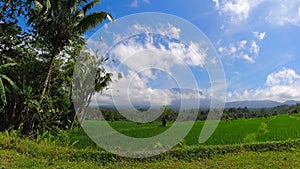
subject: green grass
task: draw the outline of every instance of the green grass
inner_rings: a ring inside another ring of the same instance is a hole
[[[191,162],[173,159],[162,161],[147,162],[127,161],[122,161],[118,162],[110,163],[103,165],[100,163],[88,161],[70,161],[63,159],[53,161],[49,159],[41,158],[33,158],[25,154],[19,153],[13,150],[8,151],[4,150],[0,150],[0,168],[6,169],[7,168],[67,168],[65,169],[73,168],[75,169],[88,168],[92,169],[95,168],[153,168],[157,169],[174,168],[188,169],[201,168],[217,168],[224,169],[228,168],[232,169],[239,168],[268,168],[272,169],[287,168],[300,168],[300,160],[299,162],[300,151],[288,152],[265,152],[261,153],[249,152],[238,153],[234,154],[218,155],[214,157]]]
[[[280,141],[287,140],[296,139],[300,138],[300,114],[295,114],[293,115],[282,115],[266,118],[240,119],[237,120],[221,121],[218,127],[211,137],[203,144],[206,145],[224,145],[231,144],[250,143],[272,141]],[[138,124],[131,122],[117,121],[115,122],[109,122],[112,127],[125,135],[137,138],[144,138],[153,136],[161,133],[168,129],[173,123],[168,123],[168,127],[162,127],[160,122],[156,122],[149,124]],[[86,135],[82,129],[73,131],[70,135],[72,141],[79,140],[75,146],[79,148],[92,147],[97,147]],[[198,138],[204,124],[204,121],[197,121],[189,133],[185,138],[183,142],[187,145],[198,145]],[[91,121],[90,125],[97,122]]]
[[[292,115],[281,115],[267,118],[245,119],[241,119],[229,121],[221,121],[218,127],[210,139],[203,144],[199,145],[198,140],[199,134],[204,124],[202,121],[197,121],[189,133],[184,140],[184,146],[175,148],[161,155],[147,159],[140,159],[136,160],[124,158],[109,153],[96,146],[94,142],[88,138],[82,129],[77,129],[69,134],[68,142],[77,144],[72,145],[60,144],[56,141],[51,143],[42,140],[38,142],[5,133],[0,133],[0,168],[300,168],[300,114],[294,114]],[[168,127],[161,127],[159,122],[155,122],[150,124],[138,124],[131,122],[110,122],[111,126],[125,135],[136,137],[149,137],[161,133],[168,129],[172,124],[168,122]],[[96,121],[91,121],[89,125],[93,125]]]
[[[202,147],[203,148],[208,150],[227,149],[236,148],[236,152],[216,154],[201,158],[193,157],[190,153],[201,151],[201,147],[193,147],[188,149],[174,150],[157,158],[147,159],[142,160],[140,159],[135,160],[118,157],[102,151],[96,150],[82,150],[71,147],[62,147],[54,144],[42,142],[38,143],[25,139],[10,136],[0,133],[0,168],[58,168],[98,168],[273,168],[300,168],[300,163],[299,159],[300,153],[300,146],[296,144],[295,148],[291,148],[279,150],[261,150],[253,151],[247,150],[245,145],[244,149],[239,149],[240,146]],[[180,158],[181,155],[184,155],[184,151],[188,151],[190,158]],[[292,142],[282,143],[283,144],[292,145]],[[261,145],[250,145],[247,147],[255,147]],[[273,143],[267,144],[267,147],[274,144]]]
[[[236,169],[245,168],[249,169],[254,168],[252,169],[261,168],[279,169],[290,168],[300,168],[300,164],[299,157],[300,154],[298,150],[297,152],[266,152],[262,153],[248,152],[238,153],[234,154],[218,155],[214,157],[197,161],[187,162],[188,161],[168,160],[160,162],[146,162],[142,163],[132,162],[124,162],[112,164],[104,167],[105,168],[153,168],[158,169],[173,168],[188,169],[203,168]]]

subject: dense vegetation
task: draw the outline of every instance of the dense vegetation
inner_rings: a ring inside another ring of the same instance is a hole
[[[294,114],[299,112],[300,110],[300,104],[299,104],[291,106],[292,105],[284,105],[271,108],[249,108],[245,107],[241,108],[242,107],[236,108],[228,108],[224,109],[222,117],[222,120],[232,120],[242,118],[254,118],[265,117],[274,116],[282,114]],[[127,119],[122,116],[120,112],[113,108],[105,108],[101,107],[99,108],[91,107],[90,109],[89,107],[89,112],[101,111],[102,114],[105,120],[112,121],[126,121]],[[206,120],[208,115],[209,111],[208,109],[198,109],[200,110],[194,110],[199,112],[198,113],[197,120],[201,120],[202,121]],[[173,110],[169,107],[167,107],[169,113],[167,120],[168,121],[174,121],[178,115],[178,111],[174,110]],[[185,118],[187,121],[191,118],[188,112],[192,112],[190,111],[186,111],[185,114]],[[92,113],[88,116],[85,118],[89,119],[98,118],[92,116],[98,114],[96,113]],[[155,121],[161,121],[163,118],[164,114],[163,114]]]
[[[100,24],[107,19],[111,19],[111,16],[105,12],[88,12],[101,0],[70,0],[64,1],[58,0],[31,0],[27,1],[19,0],[1,0],[0,5],[1,9],[0,22],[0,94],[1,98],[0,103],[0,131],[4,131],[8,129],[13,129],[22,128],[22,134],[36,137],[37,133],[43,133],[48,131],[56,135],[60,130],[71,129],[76,125],[75,111],[73,107],[72,96],[72,77],[74,64],[79,58],[80,51],[84,48],[85,44],[84,33],[90,29]],[[110,80],[111,74],[107,73],[103,67],[98,67],[97,75],[98,91],[105,87]],[[89,91],[84,91],[87,100],[92,93]],[[85,59],[96,57],[89,53]],[[102,59],[96,62],[100,65],[106,59]]]

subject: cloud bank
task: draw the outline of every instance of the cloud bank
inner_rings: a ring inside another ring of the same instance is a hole
[[[241,91],[228,92],[228,99],[231,100],[273,100],[283,102],[287,100],[299,100],[300,98],[300,76],[295,70],[287,68],[283,68],[282,70],[275,72],[272,73],[267,76],[264,87],[257,89],[252,89]]]

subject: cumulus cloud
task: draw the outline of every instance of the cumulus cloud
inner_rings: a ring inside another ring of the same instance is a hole
[[[142,32],[147,33],[158,33],[163,36],[167,36],[171,38],[179,39],[180,37],[181,29],[176,27],[173,25],[169,23],[165,24],[158,24],[158,26],[154,27],[152,26],[148,26],[140,24],[136,24],[132,25],[132,29],[133,33],[138,33]]]
[[[144,76],[139,75],[135,72],[130,70],[127,75],[126,75],[118,81],[111,84],[108,90],[104,91],[101,95],[97,100],[103,105],[110,105],[129,106],[133,104],[144,104],[150,102],[153,106],[164,105],[168,105],[172,100],[171,93],[167,90],[154,89],[148,86],[149,79]]]
[[[234,23],[239,23],[239,22],[247,20],[250,16],[253,10],[254,10],[263,3],[267,3],[268,5],[264,7],[264,10],[267,11],[265,16],[263,16],[269,23],[281,26],[283,26],[287,24],[291,24],[300,27],[300,0],[283,0],[279,1],[267,0],[212,0],[215,4],[216,8],[219,11],[220,15],[224,16],[229,17],[230,21]]]
[[[221,43],[218,43],[219,46],[218,50],[221,56],[225,58],[234,59],[242,59],[250,63],[255,63],[257,57],[259,56],[261,48],[260,47],[260,43],[265,39],[266,33],[267,32],[251,32],[253,33],[253,37],[246,40],[242,40],[234,43],[231,43],[227,45],[221,45]]]
[[[183,92],[179,92],[175,90],[176,82],[172,86],[172,82],[169,82],[169,88],[164,88],[160,89],[149,86],[149,79],[141,74],[137,74],[133,71],[131,71],[117,82],[115,81],[109,85],[107,90],[104,90],[101,94],[97,93],[94,97],[92,105],[112,105],[116,106],[120,110],[124,108],[134,110],[136,105],[150,106],[150,109],[160,108],[165,105],[171,105],[175,101],[193,100],[197,100],[208,97],[200,94],[199,89],[191,90],[186,90]]]
[[[111,56],[118,59],[123,64],[129,67],[129,68],[137,71],[143,69],[141,68],[154,67],[162,68],[170,71],[170,66],[177,65],[185,65],[185,64],[193,66],[203,66],[205,61],[206,55],[206,51],[201,48],[200,44],[190,42],[189,47],[184,44],[176,42],[167,42],[167,46],[160,43],[154,42],[155,40],[152,39],[151,34],[144,39],[142,43],[137,39],[131,39],[121,43],[113,48],[110,53]]]
[[[273,73],[269,75],[268,75],[266,83],[269,86],[283,85],[287,85],[290,86],[298,83],[299,84],[295,86],[299,86],[300,84],[300,75],[298,75],[296,71],[292,69],[286,69],[286,68],[278,72]]]
[[[221,9],[222,12],[224,13],[228,13],[231,17],[232,22],[234,20],[235,20],[239,21],[247,19],[249,15],[250,9],[250,5],[248,1],[246,0],[237,0],[233,2],[229,2],[225,3],[224,4]]]
[[[294,70],[285,68],[281,70],[270,74],[269,74],[266,79],[265,86],[261,88],[257,89],[253,89],[242,91],[237,91],[229,92],[228,95],[229,100],[270,100],[279,101],[283,102],[287,100],[299,100],[300,98],[300,75]]]
[[[215,1],[216,9],[220,10],[219,11],[220,15],[224,15],[229,17],[231,22],[238,22],[243,21],[248,19],[251,12],[254,9],[262,2],[265,0],[212,0],[214,3]]]
[[[180,99],[186,100],[201,97],[194,91],[182,93],[174,93],[170,88],[185,88],[199,90],[189,66],[198,66],[203,67],[207,57],[207,51],[198,43],[190,41],[187,45],[175,39],[180,38],[180,29],[168,23],[163,24],[158,24],[157,28],[138,24],[132,25],[131,33],[135,36],[121,40],[121,35],[115,34],[114,40],[120,42],[116,44],[109,50],[108,57],[115,61],[115,67],[108,65],[107,71],[115,73],[121,72],[123,78],[118,80],[114,79],[113,83],[108,88],[108,90],[103,91],[101,95],[97,94],[94,99],[103,105],[116,105],[129,106],[133,104],[146,105],[151,103],[151,106],[156,107],[165,105],[169,105],[172,101]],[[162,76],[162,74],[167,74],[167,76]],[[153,85],[154,82],[159,84]]]
[[[283,26],[287,24],[291,24],[299,27],[300,25],[300,1],[298,0],[282,0],[279,5],[278,1],[277,3],[273,3],[271,8],[268,14],[267,19],[270,23],[275,24],[281,26]]]
[[[229,44],[228,46],[223,47],[219,47],[219,49],[218,50],[222,57],[233,59],[243,59],[251,63],[255,63],[255,58],[259,55],[260,51],[260,48],[258,44],[254,41],[251,42],[253,43],[249,43],[247,40],[243,40],[233,44]]]

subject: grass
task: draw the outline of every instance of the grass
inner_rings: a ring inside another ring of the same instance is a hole
[[[300,164],[299,159],[300,153],[299,151],[293,152],[266,152],[262,153],[246,152],[234,154],[220,155],[210,158],[197,161],[187,162],[189,161],[179,161],[175,159],[165,160],[167,161],[146,162],[120,161],[122,162],[109,163],[105,165],[100,164],[95,162],[79,161],[68,161],[63,159],[54,161],[49,160],[41,158],[33,158],[27,155],[19,153],[15,151],[6,151],[0,150],[0,167],[5,169],[6,168],[79,168],[137,168],[156,168],[154,169],[173,168],[191,169],[198,168],[232,168],[230,169],[239,168],[270,168],[274,169],[278,168],[300,168]]]
[[[243,151],[232,153],[222,154],[224,155],[217,154],[206,158],[186,160],[179,160],[173,157],[166,157],[165,159],[149,160],[137,160],[117,158],[112,158],[106,161],[101,158],[101,151],[95,150],[87,150],[83,151],[70,147],[61,147],[54,144],[40,142],[39,144],[29,140],[11,137],[0,134],[0,141],[1,145],[0,154],[0,168],[6,169],[7,168],[79,168],[140,168],[216,168],[276,168],[300,168],[300,163],[299,158],[300,154],[300,150],[299,146],[293,150],[257,152],[247,151]],[[2,145],[6,143],[6,147]]]
[[[293,115],[282,115],[266,118],[241,119],[235,120],[225,121],[221,121],[218,127],[211,137],[203,145],[226,145],[233,144],[250,143],[272,141],[282,141],[287,140],[296,139],[300,138],[300,114],[295,114]],[[137,138],[144,138],[156,135],[161,133],[168,129],[173,123],[168,123],[168,127],[161,127],[161,122],[156,122],[149,124],[138,124],[131,122],[117,121],[115,122],[110,122],[110,124],[113,128],[126,135]],[[77,140],[79,141],[75,146],[79,148],[92,147],[94,148],[97,147],[86,135],[82,129],[73,131],[70,135],[70,137],[73,142]],[[197,121],[189,133],[184,140],[184,144],[189,145],[199,145],[198,141],[199,135],[204,124],[204,121]],[[97,123],[93,121],[89,124]]]
[[[300,141],[292,142],[241,145],[219,146],[199,146],[171,150],[170,153],[166,153],[160,156],[151,159],[137,160],[122,158],[100,150],[86,149],[77,149],[71,146],[59,146],[53,143],[42,142],[38,143],[25,138],[21,138],[0,133],[0,168],[101,168],[185,168],[257,168],[283,168],[287,166],[291,168],[299,168]],[[219,152],[217,153],[207,154],[200,158],[198,155],[210,151]],[[226,152],[226,150],[230,150],[231,152]],[[274,147],[279,149],[273,149]]]
[[[116,163],[104,167],[107,168],[158,168],[156,169],[173,168],[189,169],[200,168],[217,168],[221,169],[228,168],[232,169],[249,168],[249,169],[254,168],[270,168],[274,169],[285,168],[299,168],[300,166],[299,157],[300,153],[299,152],[266,152],[262,153],[248,152],[238,153],[236,154],[218,155],[212,158],[203,159],[198,161],[187,162],[187,161],[168,160],[161,162],[148,162],[142,163],[126,162]]]
[[[198,140],[199,134],[205,122],[197,121],[185,139],[185,146],[175,148],[168,152],[158,156],[148,159],[138,159],[136,160],[123,158],[109,153],[96,146],[94,142],[89,139],[82,129],[77,129],[70,133],[68,138],[70,143],[78,141],[75,145],[71,145],[60,144],[43,140],[37,142],[5,133],[0,133],[0,168],[104,168],[300,168],[300,114],[295,114],[291,115],[281,115],[267,118],[245,119],[241,119],[229,121],[221,121],[218,127],[211,138],[203,144],[199,145]],[[138,124],[130,122],[112,122],[111,126],[122,133],[129,136],[140,137],[149,137],[160,133],[168,129],[172,124],[167,127],[161,127],[159,122],[155,122],[151,124]]]

